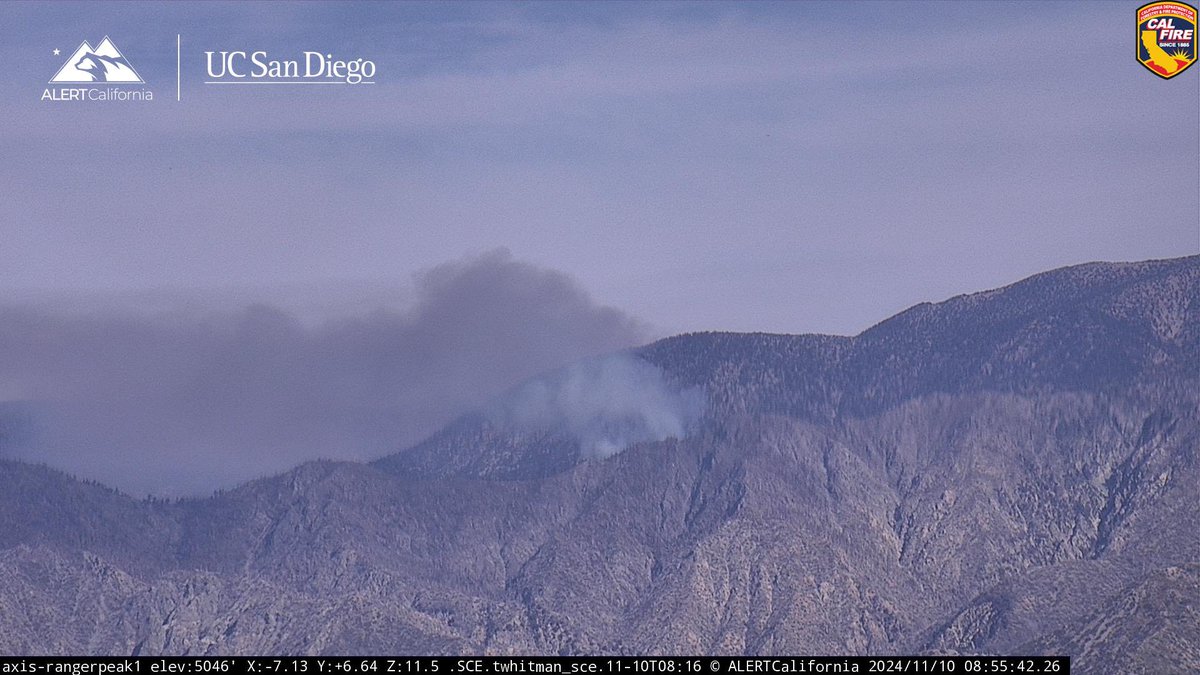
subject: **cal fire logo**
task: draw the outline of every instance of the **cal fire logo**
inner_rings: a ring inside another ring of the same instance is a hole
[[[106,35],[94,50],[87,41],[83,42],[67,60],[51,80],[50,84],[65,83],[145,83],[112,41]]]
[[[1157,2],[1141,6],[1137,11],[1137,60],[1153,73],[1166,80],[1183,72],[1195,62],[1197,41],[1197,11],[1195,7],[1179,2]]]

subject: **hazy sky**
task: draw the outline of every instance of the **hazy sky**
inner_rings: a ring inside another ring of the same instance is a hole
[[[1134,1],[1124,2],[951,3],[453,4],[0,4],[0,100],[4,122],[0,138],[0,289],[16,298],[36,289],[81,292],[238,288],[316,298],[322,289],[402,290],[416,271],[505,246],[517,260],[569,273],[597,299],[649,323],[657,334],[706,329],[853,333],[915,302],[1001,285],[1041,270],[1076,262],[1180,256],[1200,251],[1197,199],[1200,66],[1168,82],[1151,75],[1134,61]],[[376,61],[378,85],[354,87],[237,87],[204,85],[204,50],[263,50],[288,59],[307,49]],[[153,103],[60,103],[39,101],[47,81],[83,39],[95,43],[109,35],[155,92]],[[175,34],[182,35],[182,102],[174,101]]]

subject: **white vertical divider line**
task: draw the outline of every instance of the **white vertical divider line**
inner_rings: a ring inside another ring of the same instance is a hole
[[[181,43],[181,38],[180,34],[177,34],[177,87],[177,102],[181,100],[181,78],[180,73],[181,49],[180,51]]]

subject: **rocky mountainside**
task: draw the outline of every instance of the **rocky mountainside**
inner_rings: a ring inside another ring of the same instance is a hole
[[[562,427],[517,428],[483,413],[465,417],[416,447],[370,464],[316,462],[197,501],[139,501],[44,468],[0,461],[0,653],[715,653],[1068,653],[1079,672],[1195,672],[1200,669],[1200,461],[1200,257],[1139,263],[1084,265],[1045,273],[1001,289],[916,306],[854,337],[708,333],[669,337],[633,354],[659,369],[671,387],[704,391],[706,414],[684,437],[638,443],[606,459],[591,458]]]

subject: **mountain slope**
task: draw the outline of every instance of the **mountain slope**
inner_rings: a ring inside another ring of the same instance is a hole
[[[673,388],[700,387],[708,398],[704,421],[685,438],[635,444],[606,460],[588,459],[564,428],[515,428],[482,415],[467,416],[414,448],[368,465],[317,462],[201,500],[142,502],[35,467],[0,461],[0,652],[175,653],[801,653],[1020,652],[1071,653],[1080,672],[1104,672],[1113,661],[1134,672],[1187,672],[1200,648],[1191,598],[1200,557],[1200,461],[1200,367],[1200,257],[1142,263],[1085,265],[1041,274],[1005,288],[914,307],[854,337],[708,333],[668,338],[637,351]]]

